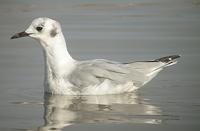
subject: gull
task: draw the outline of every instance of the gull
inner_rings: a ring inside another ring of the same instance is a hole
[[[24,31],[16,34],[10,38],[13,39],[27,36],[37,40],[42,47],[44,53],[45,63],[45,68],[44,91],[47,93],[53,94],[72,95],[94,95],[117,94],[129,92],[132,92],[143,86],[155,77],[160,71],[166,67],[177,63],[177,58],[181,57],[178,55],[174,55],[168,56],[153,60],[147,61],[138,61],[126,63],[111,61],[103,59],[96,59],[92,60],[78,61],[72,58],[68,52],[64,36],[62,32],[60,23],[52,19],[45,17],[41,17],[33,20],[30,26]]]

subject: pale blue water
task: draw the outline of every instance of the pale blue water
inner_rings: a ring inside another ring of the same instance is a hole
[[[71,0],[67,1],[57,0],[30,1],[22,0],[15,1],[7,0],[0,0],[0,7],[0,75],[0,130],[70,130],[162,130],[170,130],[174,129],[187,130],[198,130],[200,126],[200,64],[199,60],[200,54],[200,0],[103,0],[99,1],[89,0]],[[30,23],[32,19],[41,16],[45,16],[53,18],[61,22],[64,33],[68,42],[68,47],[71,54],[75,59],[81,60],[97,58],[103,58],[118,61],[125,62],[137,60],[150,60],[167,55],[176,54],[181,54],[182,57],[177,65],[167,68],[163,71],[152,81],[137,92],[132,94],[124,94],[120,95],[76,97],[62,96],[44,96],[43,91],[44,65],[42,51],[39,45],[36,41],[26,38],[15,40],[8,39],[15,33],[24,30]]]

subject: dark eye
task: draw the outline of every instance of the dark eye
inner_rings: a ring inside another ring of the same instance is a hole
[[[40,32],[43,28],[44,27],[38,27],[40,26],[36,27],[36,30]]]

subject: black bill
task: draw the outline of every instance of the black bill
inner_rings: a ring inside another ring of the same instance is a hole
[[[17,33],[10,38],[12,39],[16,39],[17,38],[29,36],[29,34],[24,31],[23,32]]]

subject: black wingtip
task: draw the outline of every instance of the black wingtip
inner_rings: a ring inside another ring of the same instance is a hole
[[[10,39],[14,39],[19,38],[15,36],[15,35],[11,37],[10,38]]]
[[[168,56],[157,59],[154,61],[167,63],[181,57],[181,55],[170,55],[172,56]]]

